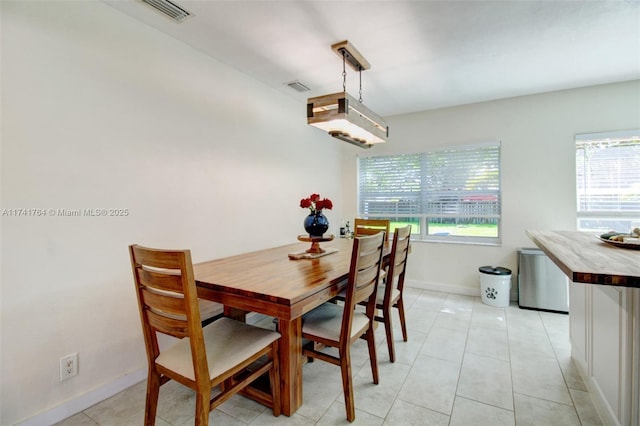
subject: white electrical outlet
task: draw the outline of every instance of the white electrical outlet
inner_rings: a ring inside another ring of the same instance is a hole
[[[78,374],[78,353],[74,353],[60,358],[60,381],[63,381],[73,377]]]

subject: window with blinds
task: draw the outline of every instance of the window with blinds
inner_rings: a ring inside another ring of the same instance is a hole
[[[498,243],[500,235],[501,194],[500,189],[500,144],[496,142],[478,145],[454,147],[423,153],[359,158],[358,203],[358,216],[368,218],[385,218],[391,220],[393,227],[411,223],[414,236],[426,240],[490,243]]]
[[[609,231],[628,232],[634,227],[640,226],[640,130],[577,135],[575,139],[576,145],[576,181],[578,230],[586,231],[590,230],[605,232]]]

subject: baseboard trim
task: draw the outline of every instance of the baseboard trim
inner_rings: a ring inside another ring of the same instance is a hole
[[[617,419],[613,410],[607,401],[602,390],[596,380],[592,378],[586,380],[582,377],[585,383],[595,407],[604,425],[621,426],[621,424]]]
[[[21,426],[46,426],[57,423],[65,419],[83,411],[98,403],[103,401],[136,384],[146,379],[147,375],[147,369],[146,368],[129,373],[107,384],[79,396],[53,408],[28,419],[18,424]]]
[[[408,287],[426,290],[457,294],[478,297],[481,295],[480,288],[473,288],[460,286],[449,284],[429,282],[424,281],[410,280],[405,280],[405,285]]]
[[[572,349],[571,358],[588,391],[595,408],[599,415],[604,425],[611,426],[621,426],[598,384],[593,378],[589,376],[587,364],[580,358],[581,354],[574,353],[574,349]],[[572,348],[576,347],[573,341],[570,341]]]

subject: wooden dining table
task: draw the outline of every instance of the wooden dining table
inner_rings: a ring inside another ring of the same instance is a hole
[[[310,247],[308,243],[296,243],[198,263],[194,265],[194,273],[199,297],[224,304],[226,315],[244,321],[247,313],[255,312],[277,318],[281,335],[279,360],[280,364],[282,412],[290,417],[302,404],[302,315],[335,297],[345,286],[349,271],[353,239],[339,238],[321,244],[322,249],[335,252],[314,258],[289,259],[290,254],[303,252]],[[391,244],[386,241],[383,256],[388,257],[391,250]]]

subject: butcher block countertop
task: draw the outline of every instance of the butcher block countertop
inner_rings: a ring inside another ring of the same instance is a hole
[[[526,231],[529,238],[574,282],[640,288],[640,250],[631,249],[610,245],[601,241],[596,234],[576,231]]]

